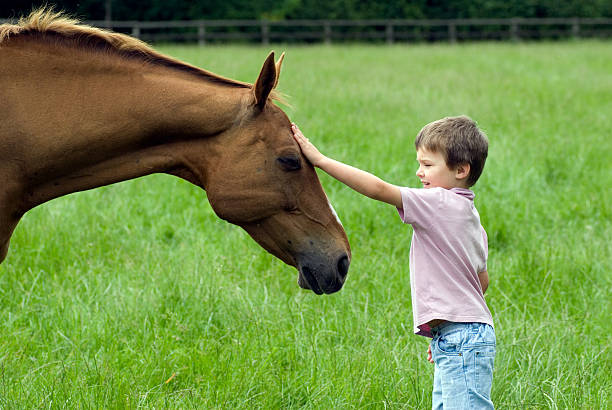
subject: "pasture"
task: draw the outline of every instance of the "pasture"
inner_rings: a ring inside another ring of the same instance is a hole
[[[429,408],[434,368],[426,361],[427,339],[412,334],[408,262],[410,227],[403,225],[392,207],[367,200],[320,172],[321,181],[343,223],[352,246],[352,262],[345,288],[335,294],[321,297],[297,287],[297,272],[265,252],[242,230],[215,217],[203,191],[175,177],[156,175],[61,198],[30,211],[16,229],[6,261],[0,267],[0,408],[288,408],[299,409]],[[498,347],[492,396],[497,408],[609,408],[612,404],[611,302],[612,139],[610,132],[612,105],[612,56],[609,42],[562,42],[558,43],[385,46],[274,46],[287,53],[278,87],[292,104],[284,110],[325,154],[367,170],[397,185],[418,186],[413,140],[423,125],[446,115],[467,114],[476,120],[490,138],[489,160],[475,190],[475,202],[489,236],[489,288],[486,297],[496,324]],[[238,46],[166,46],[156,49],[224,76],[253,83],[270,48]]]

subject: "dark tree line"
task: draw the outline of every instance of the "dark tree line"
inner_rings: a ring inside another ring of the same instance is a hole
[[[2,0],[0,4],[0,17],[13,19],[45,4],[54,5],[57,10],[64,10],[83,19],[90,20],[103,20],[110,16],[112,20],[139,20],[144,21],[167,20],[220,19],[257,19],[280,20],[311,19],[444,19],[467,18],[554,17],[612,17],[612,0],[427,0],[408,1],[404,0],[34,0]]]

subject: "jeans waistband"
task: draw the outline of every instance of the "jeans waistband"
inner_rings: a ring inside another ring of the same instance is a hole
[[[472,329],[476,331],[481,326],[487,325],[486,323],[474,322],[465,323],[457,322],[445,322],[431,329],[432,335],[435,336],[444,333],[448,333],[455,330],[470,330]]]

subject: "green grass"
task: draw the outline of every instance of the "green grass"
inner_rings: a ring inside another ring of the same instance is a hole
[[[0,408],[307,408],[429,408],[433,369],[426,359],[427,339],[413,335],[408,266],[410,228],[401,223],[394,208],[365,199],[320,172],[320,178],[344,224],[353,248],[353,260],[345,288],[335,295],[318,297],[297,287],[296,272],[264,252],[243,231],[216,218],[201,190],[171,176],[153,176],[62,198],[30,211],[16,230],[8,258],[0,268]],[[609,42],[567,42],[563,43],[388,46],[276,46],[287,54],[278,88],[290,98],[289,114],[324,153],[372,172],[395,184],[417,186],[413,138],[424,124],[447,115],[466,114],[477,120],[490,138],[490,152],[483,176],[475,188],[477,205],[490,240],[488,301],[496,324],[498,347],[492,396],[498,408],[598,409],[612,407],[611,234],[612,143],[609,118],[612,111],[612,56]],[[163,46],[159,50],[228,77],[254,82],[268,48]]]

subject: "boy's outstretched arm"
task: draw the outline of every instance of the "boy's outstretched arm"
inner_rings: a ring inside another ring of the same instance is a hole
[[[295,124],[292,124],[292,129],[295,140],[298,142],[303,153],[314,166],[319,168],[356,191],[364,195],[373,199],[388,203],[397,207],[402,207],[402,201],[399,187],[386,182],[374,175],[367,172],[332,159],[327,157],[320,153],[316,147],[306,138]]]

